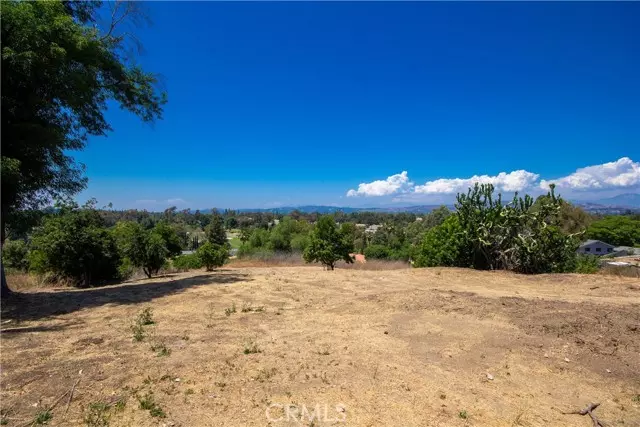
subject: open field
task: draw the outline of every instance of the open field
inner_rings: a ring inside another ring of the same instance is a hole
[[[640,426],[640,283],[634,278],[594,275],[551,275],[529,276],[447,268],[364,271],[341,269],[329,273],[317,267],[239,268],[193,272],[87,290],[39,289],[19,296],[23,309],[4,307],[2,326],[2,414],[7,426],[26,426],[57,400],[49,425],[138,426],[348,425],[353,426],[590,426],[590,418],[561,412],[581,409],[591,402],[602,403],[595,413],[610,425]],[[132,325],[145,308],[151,308],[154,323],[136,328],[140,341],[134,341]],[[320,418],[310,423],[308,416],[318,405]]]

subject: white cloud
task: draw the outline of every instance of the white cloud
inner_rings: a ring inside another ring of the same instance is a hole
[[[533,186],[539,178],[538,174],[533,173],[523,170],[519,170],[508,173],[502,172],[495,176],[483,175],[477,175],[467,178],[438,179],[433,181],[429,181],[422,185],[415,186],[415,192],[421,194],[451,194],[465,191],[476,183],[485,184],[493,184],[498,191],[503,191],[512,192],[525,190]]]
[[[565,188],[575,190],[595,190],[632,187],[640,185],[640,162],[635,162],[626,156],[616,161],[577,169],[575,172],[567,176],[556,179],[548,180],[541,180],[540,187],[544,189],[548,188],[549,184],[555,183],[558,188]]]
[[[414,183],[410,181],[406,171],[402,171],[404,172],[390,176],[385,180],[378,180],[368,183],[360,183],[357,190],[352,189],[347,192],[347,197],[364,196],[384,196],[406,192],[410,190],[413,187]]]

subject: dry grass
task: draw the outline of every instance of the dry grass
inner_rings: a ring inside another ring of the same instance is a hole
[[[79,290],[36,289],[3,306],[1,415],[9,426],[27,425],[80,380],[65,416],[66,398],[50,412],[49,425],[72,426],[107,420],[109,426],[291,426],[295,425],[404,426],[587,426],[589,419],[561,413],[583,407],[589,402],[602,402],[597,414],[611,425],[640,425],[640,288],[636,279],[601,275],[549,275],[531,276],[446,268],[359,271],[340,269],[330,272],[317,267],[282,267],[278,268],[225,268],[213,273],[192,272],[102,288]],[[153,324],[143,325],[145,338],[137,342],[132,339],[131,325],[139,320],[144,308],[151,308]],[[268,421],[268,408],[273,419],[298,413],[296,421]],[[309,420],[318,404],[321,419]],[[242,311],[246,306],[265,308]]]

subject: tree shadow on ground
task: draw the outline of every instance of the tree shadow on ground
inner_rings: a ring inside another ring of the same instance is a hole
[[[39,320],[53,316],[71,313],[83,309],[97,307],[108,304],[124,305],[148,302],[154,299],[182,292],[190,288],[205,285],[215,285],[232,283],[251,280],[247,274],[226,270],[219,271],[183,278],[174,279],[158,282],[137,282],[96,288],[80,289],[51,290],[31,293],[15,293],[7,301],[3,301],[2,308],[2,319],[13,319],[18,323],[22,321]]]

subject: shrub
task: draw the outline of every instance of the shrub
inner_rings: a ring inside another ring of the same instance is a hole
[[[221,267],[227,261],[228,257],[228,251],[226,246],[216,245],[208,241],[199,247],[196,253],[201,262],[205,267],[207,271],[210,271],[217,267]]]
[[[200,257],[195,253],[191,254],[181,255],[174,258],[172,262],[174,268],[180,271],[187,271],[193,269],[199,269],[203,267],[203,264]]]
[[[598,272],[599,268],[599,261],[597,256],[591,255],[576,255],[575,266],[574,272],[578,273],[587,274],[592,274]]]
[[[30,266],[35,272],[44,273],[48,272],[71,279],[74,284],[81,286],[88,286],[119,278],[118,266],[120,265],[120,258],[115,241],[111,233],[104,227],[102,218],[98,212],[92,209],[80,209],[64,207],[57,215],[45,219],[43,226],[34,233],[32,241],[32,250],[29,256]]]
[[[456,215],[451,215],[440,225],[432,228],[426,232],[419,246],[415,249],[414,267],[454,266],[461,267],[467,267],[471,264],[471,260],[469,256],[469,248]]]
[[[390,259],[390,249],[384,245],[376,244],[372,244],[365,248],[364,253],[366,259]]]
[[[2,262],[6,268],[21,271],[23,272],[28,270],[29,264],[28,254],[29,250],[25,241],[21,240],[9,240],[7,239],[2,247]]]

